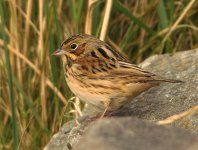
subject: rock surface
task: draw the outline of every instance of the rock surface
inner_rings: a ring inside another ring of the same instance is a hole
[[[133,126],[133,121],[128,118],[127,116],[140,118],[142,120],[146,120],[152,122],[156,122],[158,121],[187,110],[192,107],[198,105],[198,49],[182,52],[177,53],[171,56],[167,54],[165,55],[157,55],[149,58],[143,62],[140,66],[145,69],[151,72],[162,76],[167,78],[178,79],[186,82],[182,84],[177,84],[165,83],[160,86],[151,89],[141,94],[132,100],[131,103],[126,106],[118,112],[113,115],[116,116],[122,116],[121,120],[115,117],[114,122],[121,122],[121,124],[124,128],[125,119],[128,125],[131,124],[132,128],[125,130],[130,132],[135,130],[135,123]],[[71,121],[65,124],[60,130],[57,134],[55,134],[45,148],[45,150],[69,150],[73,148],[80,141],[82,145],[83,139],[81,142],[82,135],[90,125],[92,122],[87,120],[87,115],[91,116],[91,110],[87,108],[85,115],[77,120],[81,123],[77,125],[76,121]],[[182,143],[187,145],[185,148],[191,149],[189,142],[186,138],[191,137],[194,139],[198,134],[198,115],[197,113],[193,115],[176,121],[170,125],[182,129],[170,129],[169,132],[167,128],[151,125],[153,130],[156,128],[156,131],[152,131],[157,134],[158,130],[163,130],[169,133],[174,132],[174,136],[172,137],[173,143],[168,142],[170,145],[173,144],[172,146],[176,146],[178,141],[179,131],[183,136],[184,134],[182,130],[186,129],[190,133],[185,133],[184,139],[180,138]],[[90,136],[95,132],[95,137],[97,134],[98,136],[91,139],[93,143],[100,138],[100,142],[106,142],[101,138],[105,138],[106,135],[98,135],[99,132],[99,124],[103,128],[102,124],[106,124],[112,120],[108,118],[95,123],[94,124],[91,129],[85,135],[85,142],[90,132]],[[149,130],[150,125],[144,124],[142,121],[142,131],[145,131],[145,135]],[[136,149],[138,149],[138,145],[141,146],[149,142],[145,138],[142,142],[137,145]],[[155,142],[150,141],[148,146],[153,147],[147,149],[153,149],[156,144]],[[156,142],[163,147],[163,140],[161,141]],[[140,132],[137,132],[136,136],[140,138],[141,137]],[[116,124],[113,129],[118,130],[112,132],[119,132],[119,128],[116,129]],[[154,137],[154,134],[149,134],[147,138],[150,137],[150,138]],[[191,146],[195,146],[198,150],[198,145],[193,145],[193,141]],[[121,136],[120,138],[120,142],[124,142]],[[168,135],[164,136],[164,140],[167,139]],[[123,132],[127,136],[128,132]],[[141,120],[137,122],[141,124]],[[131,141],[127,144],[130,145]],[[159,131],[165,134],[163,131]],[[193,132],[196,135],[192,135]],[[172,136],[171,134],[168,136]]]
[[[77,145],[74,149],[75,150],[132,150],[147,150],[145,149],[154,150],[198,150],[198,139],[195,135],[191,134],[184,130],[179,129],[175,129],[161,126],[142,121],[138,119],[126,117],[125,118],[115,118],[105,119],[92,124],[91,126]]]

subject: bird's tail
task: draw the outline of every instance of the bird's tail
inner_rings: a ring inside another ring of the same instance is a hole
[[[184,83],[184,81],[172,79],[168,79],[160,76],[155,76],[154,79],[156,81],[163,82],[176,83]]]
[[[164,79],[164,82],[177,83],[184,83],[184,81],[172,79]]]

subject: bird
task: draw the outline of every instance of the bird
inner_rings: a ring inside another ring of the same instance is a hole
[[[57,56],[61,56],[63,63],[63,67],[66,81],[70,89],[78,98],[92,107],[94,107],[98,112],[103,112],[101,116],[103,116],[108,112],[113,112],[121,108],[125,105],[132,101],[134,97],[151,88],[159,85],[164,82],[176,83],[180,83],[183,81],[171,79],[167,79],[147,71],[130,62],[125,56],[115,49],[110,46],[106,42],[102,41],[91,35],[83,34],[78,34],[70,37],[64,40],[59,48],[55,51],[54,51],[53,55]]]

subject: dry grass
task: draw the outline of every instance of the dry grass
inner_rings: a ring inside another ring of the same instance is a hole
[[[62,40],[72,34],[79,33],[91,33],[101,39],[106,41],[115,48],[122,51],[135,63],[139,63],[151,55],[161,53],[174,53],[178,51],[192,49],[197,47],[198,35],[197,21],[198,9],[198,2],[194,0],[171,0],[167,1],[163,0],[154,0],[151,2],[144,0],[135,1],[125,0],[120,1],[116,0],[101,1],[97,0],[91,0],[87,1],[79,0],[58,1],[52,0],[37,1],[29,0],[25,1],[21,0],[1,0],[0,5],[0,87],[0,149],[27,149],[31,146],[32,149],[40,149],[47,143],[52,134],[58,130],[61,124],[79,116],[81,112],[82,105],[72,94],[67,87],[61,67],[61,63],[58,59],[51,57],[51,53],[60,46]]]
[[[158,121],[157,124],[162,125],[174,123],[176,121],[180,119],[187,118],[194,115],[194,114],[198,113],[198,105],[195,106],[185,111],[178,114],[176,114],[167,118],[163,120]]]

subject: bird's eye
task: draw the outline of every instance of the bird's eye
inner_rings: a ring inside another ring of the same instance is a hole
[[[71,49],[74,50],[77,48],[77,44],[76,43],[72,43],[70,46]]]

